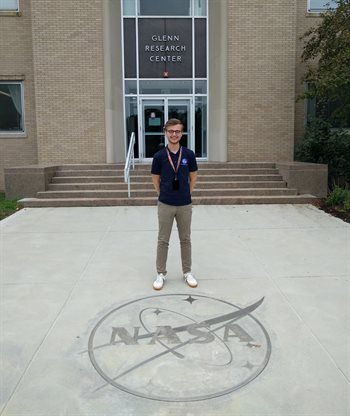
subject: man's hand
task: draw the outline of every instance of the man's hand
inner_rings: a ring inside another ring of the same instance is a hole
[[[190,172],[189,176],[190,184],[190,193],[192,194],[193,191],[197,180],[197,171],[193,171],[195,172]]]
[[[158,196],[159,196],[160,192],[160,175],[158,175],[152,174],[152,180],[153,184]]]

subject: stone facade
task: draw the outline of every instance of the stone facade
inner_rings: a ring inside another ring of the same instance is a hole
[[[37,118],[38,163],[105,162],[104,96],[103,43],[102,10],[102,0],[87,1],[83,0],[72,1],[61,1],[31,0],[32,8],[33,56],[34,61],[35,95]]]
[[[294,127],[295,46],[296,28],[296,0],[270,1],[259,2],[255,1],[238,0],[229,2],[228,9],[228,118],[229,122],[228,135],[228,160],[259,161],[293,160]]]
[[[0,189],[4,189],[4,168],[14,166],[74,163],[100,163],[109,162],[106,139],[108,135],[106,124],[109,107],[113,105],[113,97],[108,97],[106,78],[106,56],[109,52],[106,48],[106,3],[115,5],[118,0],[77,0],[73,1],[35,0],[20,0],[20,16],[0,12],[0,80],[24,80],[26,137],[7,137],[0,134]],[[222,90],[219,94],[220,107],[211,106],[209,117],[209,143],[220,142],[222,153],[228,161],[293,161],[295,143],[302,137],[304,120],[304,102],[296,102],[296,97],[302,90],[300,79],[303,69],[300,63],[301,44],[300,37],[308,27],[318,21],[306,13],[307,0],[284,0],[278,1],[238,0],[209,0],[209,23],[213,11],[220,3],[221,11],[215,18],[219,23],[223,18],[220,36],[226,32],[226,38],[219,39],[227,48],[227,55],[221,66],[222,71],[214,74],[212,70],[214,64],[210,63],[210,79],[221,77],[222,81],[211,84]],[[109,38],[108,47],[120,56],[120,42]],[[226,128],[216,136],[210,128],[211,116],[213,125],[218,122]],[[212,29],[209,35],[209,45],[218,45],[218,39],[211,41],[215,34]],[[223,115],[221,109],[224,102],[228,102]],[[121,85],[116,85],[115,90],[121,91]]]
[[[35,99],[34,80],[34,72],[32,42],[31,11],[30,0],[21,2],[20,8],[21,12],[20,17],[15,13],[0,13],[0,81],[23,81],[24,87],[25,117],[26,136],[19,135],[10,137],[8,136],[0,135],[0,189],[4,189],[4,167],[18,166],[38,163],[38,155],[36,125]]]

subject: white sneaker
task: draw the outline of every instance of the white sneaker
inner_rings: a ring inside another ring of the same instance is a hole
[[[197,287],[198,284],[196,279],[192,273],[191,272],[187,272],[189,273],[184,274],[184,279],[187,284],[191,287],[193,288]]]
[[[163,287],[165,279],[165,276],[161,273],[159,273],[156,278],[154,282],[153,283],[153,288],[156,290],[161,290]]]

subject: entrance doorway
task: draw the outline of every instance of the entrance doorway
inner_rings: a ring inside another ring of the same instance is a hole
[[[158,150],[163,146],[167,144],[163,129],[166,122],[172,118],[177,118],[183,123],[184,127],[183,135],[181,141],[182,145],[193,150],[192,135],[191,98],[165,98],[141,98],[141,104],[140,113],[142,117],[140,125],[139,144],[139,157],[142,159],[151,159]]]

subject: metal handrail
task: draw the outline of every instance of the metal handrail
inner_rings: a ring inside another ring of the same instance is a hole
[[[132,162],[133,171],[135,167],[134,152],[135,138],[135,134],[136,133],[132,132],[129,144],[124,171],[124,182],[129,184],[128,185],[128,197],[130,198],[131,194],[130,185],[130,166]]]

